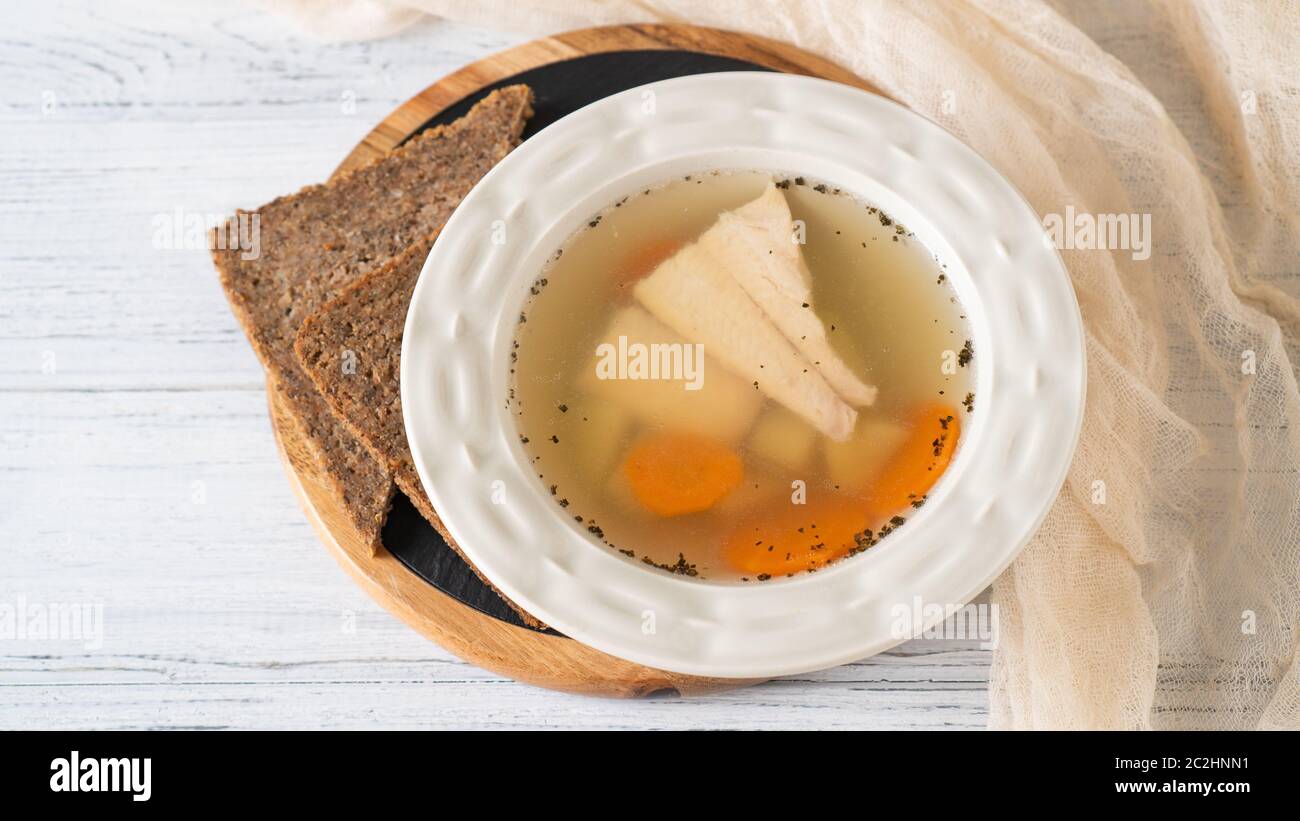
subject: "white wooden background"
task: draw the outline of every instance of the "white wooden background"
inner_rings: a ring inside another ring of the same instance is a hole
[[[226,305],[205,250],[156,248],[155,220],[176,214],[225,214],[322,179],[371,126],[401,101],[460,65],[521,41],[512,34],[433,22],[380,42],[326,46],[301,38],[276,19],[225,4],[187,0],[150,3],[88,0],[24,4],[0,37],[0,604],[91,603],[105,608],[102,648],[75,641],[0,639],[0,728],[534,728],[893,728],[984,727],[989,656],[972,642],[918,641],[856,664],[709,698],[628,703],[566,696],[514,683],[463,663],[415,634],[360,592],[316,541],[282,474],[269,429],[261,371]]]

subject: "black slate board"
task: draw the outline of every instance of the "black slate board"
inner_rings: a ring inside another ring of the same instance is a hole
[[[494,89],[523,82],[535,91],[534,114],[523,133],[525,140],[560,118],[602,98],[643,84],[688,75],[741,70],[768,71],[765,67],[731,58],[679,50],[638,50],[589,55],[534,68],[493,83],[443,110],[419,130],[454,121]],[[419,513],[405,496],[398,493],[381,536],[385,548],[408,568],[443,593],[487,615],[516,626],[527,627],[518,614],[487,586]]]

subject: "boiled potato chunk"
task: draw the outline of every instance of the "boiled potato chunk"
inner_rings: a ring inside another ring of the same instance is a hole
[[[792,471],[805,471],[809,467],[815,446],[817,431],[801,418],[784,407],[770,406],[759,418],[748,440],[750,452]]]
[[[852,437],[844,442],[836,442],[823,438],[823,449],[829,476],[833,484],[842,490],[851,492],[864,489],[879,473],[887,461],[904,441],[907,435],[907,428],[898,422],[879,416],[863,414],[859,418]]]
[[[635,421],[631,413],[621,405],[598,399],[583,402],[581,416],[574,421],[574,426],[578,467],[585,476],[601,476],[608,473],[622,450]]]
[[[578,379],[579,387],[590,395],[595,402],[608,401],[627,411],[648,430],[667,430],[703,435],[733,446],[745,436],[758,414],[763,399],[759,391],[727,370],[707,354],[703,359],[702,386],[697,390],[688,390],[684,380],[657,378],[620,378],[602,379],[597,376],[595,358]],[[612,344],[621,336],[631,342],[648,345],[658,343],[685,344],[680,336],[638,307],[620,309],[600,340]]]

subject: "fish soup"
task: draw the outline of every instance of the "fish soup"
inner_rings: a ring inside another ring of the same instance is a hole
[[[611,550],[664,571],[717,581],[760,582],[814,570],[872,547],[915,512],[951,461],[973,402],[973,352],[961,307],[939,263],[911,233],[880,210],[820,181],[758,172],[703,172],[637,192],[606,208],[557,250],[531,289],[514,341],[509,406],[530,464],[562,514]]]

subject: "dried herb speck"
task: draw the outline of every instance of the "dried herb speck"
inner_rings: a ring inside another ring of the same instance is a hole
[[[962,349],[958,356],[958,362],[959,366],[964,367],[973,359],[973,346],[971,340],[967,339],[964,344]]]
[[[687,562],[683,554],[679,553],[678,560],[672,564],[654,562],[650,557],[643,557],[642,562],[648,565],[679,575],[694,577],[699,575],[695,565]]]

